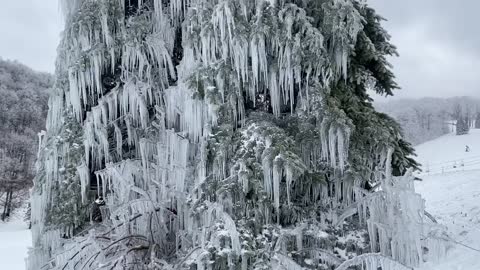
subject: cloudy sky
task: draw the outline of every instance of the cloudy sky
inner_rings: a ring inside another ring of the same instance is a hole
[[[0,57],[4,59],[17,60],[39,71],[47,71],[53,73],[56,54],[56,48],[59,41],[59,33],[61,32],[63,19],[60,15],[58,1],[56,0],[15,0],[11,1],[5,0],[0,0],[3,4],[0,8]]]
[[[398,48],[400,57],[391,61],[394,65],[394,70],[402,89],[396,95],[400,97],[410,97],[439,96],[443,97],[465,95],[480,96],[480,77],[477,65],[480,61],[480,33],[478,29],[477,15],[480,4],[477,0],[464,0],[460,1],[444,0],[369,0],[370,4],[384,17],[388,19],[384,24],[392,36],[392,41]]]
[[[397,93],[397,97],[408,97],[473,95],[480,96],[480,79],[476,66],[480,61],[480,33],[477,29],[476,18],[480,4],[475,0],[454,1],[450,0],[369,0],[370,4],[375,7],[382,16],[388,19],[384,24],[392,36],[393,43],[398,47],[400,58],[392,59],[399,82],[403,89]],[[36,70],[53,72],[57,45],[59,41],[59,33],[62,27],[57,0],[25,0],[5,1],[0,9],[0,57],[8,59],[15,59],[30,66]]]

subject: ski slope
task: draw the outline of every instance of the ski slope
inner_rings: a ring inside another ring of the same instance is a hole
[[[425,270],[480,270],[480,130],[471,130],[470,134],[461,136],[450,134],[420,145],[416,148],[418,156],[418,161],[422,162],[424,171],[420,176],[424,181],[416,183],[416,189],[426,200],[427,211],[434,215],[440,224],[446,226],[449,236],[457,242],[452,244],[446,257],[437,262],[430,262],[418,269]],[[464,152],[467,144],[470,148],[470,152]]]
[[[0,221],[0,269],[5,270],[25,270],[25,259],[27,255],[28,246],[31,246],[31,234],[26,223],[22,221],[22,216],[18,215],[13,217],[11,221],[4,223]]]
[[[423,170],[422,175],[430,175],[469,170],[480,170],[480,129],[472,129],[469,135],[457,136],[453,133],[446,135],[434,140],[427,142],[416,147],[416,149],[418,156],[417,160],[423,165]],[[467,145],[470,149],[470,152],[465,152]]]

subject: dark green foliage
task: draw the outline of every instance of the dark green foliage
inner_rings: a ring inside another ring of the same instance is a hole
[[[475,127],[476,129],[480,129],[480,112],[477,112],[475,120]]]
[[[65,122],[59,135],[53,139],[52,145],[47,144],[47,147],[59,147],[68,146],[69,151],[59,156],[59,161],[64,161],[65,167],[59,168],[59,172],[61,181],[55,183],[52,189],[53,196],[46,217],[47,225],[56,228],[73,228],[78,229],[89,220],[89,211],[88,204],[84,205],[82,202],[80,180],[77,171],[77,166],[80,166],[84,156],[84,152],[82,136],[83,132],[81,125],[77,121],[70,113],[65,114]],[[37,177],[46,177],[39,173]]]
[[[457,119],[456,126],[456,135],[465,135],[469,133],[470,128],[470,124],[468,118],[464,117],[465,116],[461,116]]]

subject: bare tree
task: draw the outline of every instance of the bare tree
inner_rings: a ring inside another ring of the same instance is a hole
[[[31,185],[33,177],[33,166],[36,157],[37,133],[44,129],[47,109],[48,89],[52,84],[52,79],[50,75],[36,72],[16,62],[4,61],[0,59],[0,210],[0,217],[3,221],[9,216],[17,204],[21,203],[26,198],[20,198]]]

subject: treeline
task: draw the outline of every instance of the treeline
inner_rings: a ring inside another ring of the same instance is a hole
[[[480,99],[468,97],[445,98],[447,99],[438,98],[404,99],[391,101],[387,103],[379,102],[375,104],[378,110],[383,112],[395,118],[402,126],[406,139],[415,145],[431,140],[448,133],[455,132],[459,135],[467,134],[472,127],[480,128]]]
[[[26,66],[14,61],[8,61],[0,59],[0,204],[1,208],[0,217],[3,221],[9,216],[15,205],[21,203],[23,198],[20,198],[31,185],[33,177],[38,141],[38,133],[44,128],[46,116],[49,91],[53,84],[53,76],[45,73],[36,72]]]

